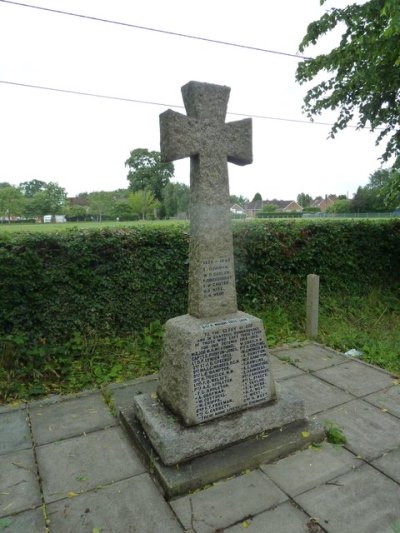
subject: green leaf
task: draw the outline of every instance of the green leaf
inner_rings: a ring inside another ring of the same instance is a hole
[[[12,520],[9,518],[0,518],[0,532],[4,530],[4,529],[8,527],[12,524]]]

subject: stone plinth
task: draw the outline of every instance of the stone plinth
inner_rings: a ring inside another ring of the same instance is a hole
[[[156,395],[147,394],[135,396],[133,408],[134,412],[157,454],[165,465],[173,465],[207,453],[212,452],[241,441],[255,435],[266,436],[266,432],[278,428],[297,422],[305,420],[304,402],[286,391],[279,399],[265,406],[255,407],[198,425],[189,427],[182,425],[180,421],[159,399]]]
[[[276,396],[262,321],[253,316],[242,312],[238,312],[212,319],[201,319],[188,315],[179,316],[168,321],[166,325],[158,391],[159,398],[188,426],[197,424],[254,406],[265,404],[274,400]]]

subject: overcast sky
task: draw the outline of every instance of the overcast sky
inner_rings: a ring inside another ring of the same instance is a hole
[[[232,47],[27,8],[0,1],[0,80],[166,104],[166,107],[53,92],[0,83],[0,180],[16,185],[27,180],[57,181],[72,196],[79,193],[128,187],[124,163],[132,149],[141,147],[159,151],[159,114],[169,106],[182,105],[180,87],[191,80],[231,86],[229,112],[307,121],[300,108],[306,89],[295,83],[296,58]],[[338,134],[336,140],[328,140],[329,126],[253,118],[253,165],[242,167],[229,165],[231,193],[252,198],[257,191],[266,199],[295,199],[300,192],[323,196],[330,193],[353,195],[359,185],[365,185],[371,173],[378,168],[383,147],[375,147],[375,134],[349,129]],[[281,2],[260,0],[203,0],[199,2],[182,0],[26,0],[35,5],[133,24],[295,54],[309,22],[320,17],[329,6],[343,7],[348,2],[336,0],[320,7],[319,0],[286,0]],[[175,180],[189,184],[189,160],[184,160],[175,164]],[[325,115],[319,120],[332,121],[333,116]],[[315,56],[316,50],[310,48],[305,53]],[[227,121],[239,119],[228,114]]]

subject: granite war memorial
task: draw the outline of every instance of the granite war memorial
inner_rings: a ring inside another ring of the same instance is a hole
[[[225,122],[230,91],[229,87],[191,81],[181,88],[187,116],[168,109],[160,115],[161,157],[165,162],[190,157],[190,180],[191,194],[188,314],[170,319],[166,324],[157,394],[143,394],[133,397],[133,407],[121,413],[122,420],[147,461],[155,464],[155,473],[166,492],[170,496],[232,474],[266,461],[275,459],[323,438],[323,428],[305,418],[303,401],[290,392],[280,392],[275,387],[263,325],[261,319],[237,310],[233,248],[229,197],[228,162],[244,166],[252,162],[252,119]]]

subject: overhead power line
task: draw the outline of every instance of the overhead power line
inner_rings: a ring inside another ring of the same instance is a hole
[[[136,29],[148,31],[184,38],[198,40],[205,42],[251,50],[266,53],[296,58],[297,59],[313,59],[310,57],[258,47],[220,40],[208,38],[200,36],[175,32],[167,30],[139,25],[87,15],[50,8],[28,4],[11,0],[0,0],[0,2],[38,10],[85,19],[105,23],[117,25]]]
[[[116,96],[93,93],[59,88],[36,85],[6,80],[0,80],[0,84],[2,84],[21,87],[55,92],[104,99],[120,101],[146,105],[152,105],[170,108],[175,108],[184,109],[183,105],[169,104],[159,102],[142,100]],[[333,123],[295,119],[263,115],[232,112],[228,111],[227,114],[235,116],[249,117],[257,119],[271,120],[295,123],[311,124],[329,126],[333,126]],[[349,125],[348,127],[356,128],[356,126]]]

